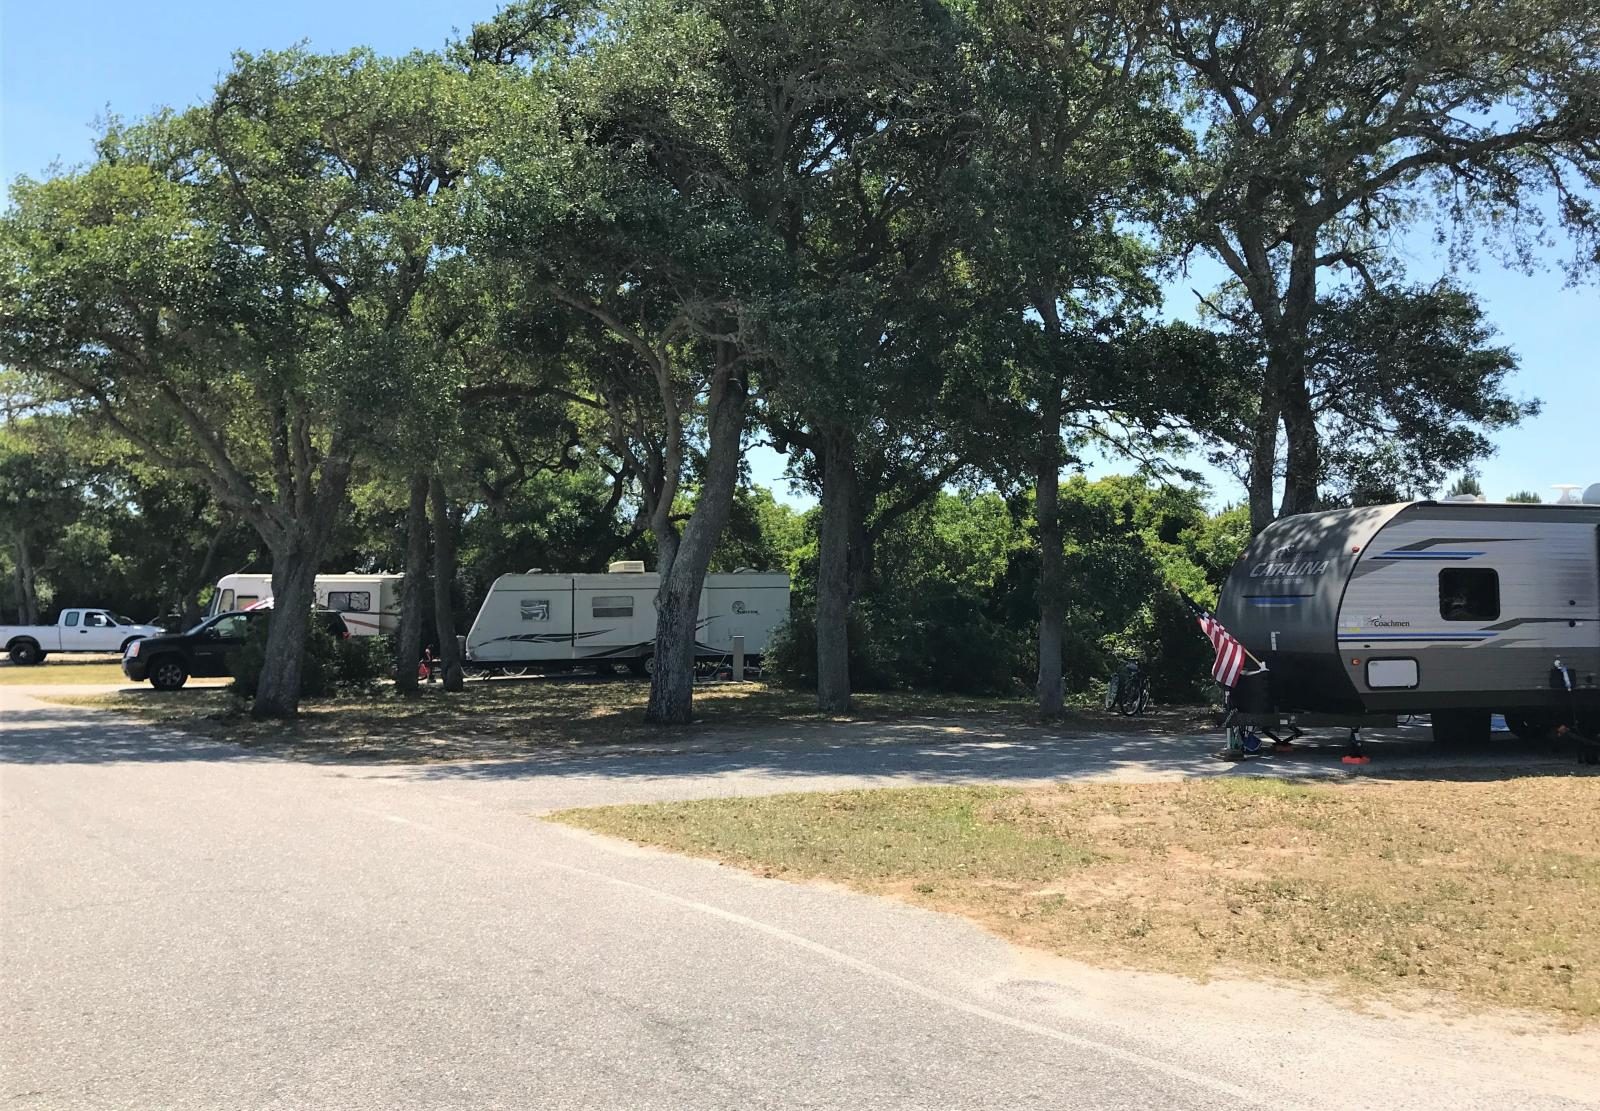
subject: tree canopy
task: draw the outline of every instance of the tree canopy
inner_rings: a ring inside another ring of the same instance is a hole
[[[821,709],[842,711],[858,682],[1006,687],[1029,677],[1046,714],[1118,651],[1178,650],[1172,586],[1206,596],[1243,542],[1279,514],[1424,496],[1491,453],[1494,434],[1539,412],[1463,271],[1426,285],[1407,272],[1396,233],[1430,227],[1462,259],[1526,266],[1531,243],[1568,234],[1576,267],[1596,257],[1594,190],[1600,183],[1600,13],[1576,0],[1423,0],[1407,5],[1169,0],[1154,4],[953,0],[520,0],[441,47],[400,56],[293,49],[236,54],[206,100],[106,126],[90,164],[14,185],[0,228],[0,559],[23,618],[69,598],[192,616],[220,572],[267,567],[288,620],[275,620],[254,702],[257,714],[293,714],[313,577],[320,568],[405,570],[395,661],[403,690],[430,628],[456,687],[455,629],[494,576],[531,567],[596,570],[620,555],[647,559],[660,574],[650,718],[679,723],[691,715],[699,591],[712,569],[787,568],[798,585],[783,666],[815,684]],[[1160,290],[1198,254],[1224,268],[1196,320],[1175,322]],[[818,503],[802,515],[750,482],[746,450],[761,441],[788,455],[787,479]],[[1243,507],[1210,513],[1189,466],[1199,453],[1239,479]],[[1101,453],[1136,475],[1092,482],[1071,472]]]

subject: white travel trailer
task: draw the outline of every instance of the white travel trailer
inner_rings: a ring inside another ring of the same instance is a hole
[[[1600,738],[1600,483],[1583,496],[1545,505],[1427,501],[1298,515],[1277,521],[1257,536],[1227,579],[1217,616],[1268,668],[1267,674],[1241,688],[1242,719],[1270,725],[1281,716],[1431,714],[1434,733],[1442,739],[1487,738],[1491,713],[1501,713],[1514,733],[1531,738],[1563,725]]]
[[[606,574],[507,574],[495,580],[466,638],[467,661],[480,666],[560,670],[582,663],[621,662],[642,675],[650,669],[656,632],[656,598],[660,576],[645,572],[640,561],[614,562]],[[730,655],[734,636],[743,636],[746,655],[758,659],[766,649],[774,630],[788,617],[789,581],[786,574],[745,572],[707,575],[701,598],[696,638],[696,655],[711,658]]]
[[[352,635],[369,636],[395,632],[398,626],[400,606],[399,595],[403,575],[386,573],[318,575],[315,580],[315,597],[317,606],[341,613]],[[236,610],[248,609],[272,599],[271,574],[229,574],[218,581],[207,615]]]

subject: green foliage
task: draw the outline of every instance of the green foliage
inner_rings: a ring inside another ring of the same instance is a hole
[[[300,696],[305,697],[323,697],[332,693],[336,687],[339,668],[339,642],[317,621],[313,620],[308,623],[300,681]],[[261,674],[267,663],[270,619],[251,622],[245,642],[229,657],[229,670],[233,677],[229,690],[242,698],[255,698]]]
[[[1481,484],[1475,475],[1465,474],[1455,480],[1446,491],[1446,496],[1454,497],[1471,495],[1479,497],[1483,496],[1483,490]]]
[[[1511,494],[1504,500],[1509,503],[1530,504],[1541,504],[1543,500],[1537,493],[1530,491],[1524,490]]]
[[[390,637],[384,636],[353,636],[335,642],[337,649],[334,680],[336,687],[342,690],[362,691],[369,690],[380,680],[390,675],[395,657],[394,643]]]
[[[363,691],[368,689],[392,669],[393,647],[384,637],[361,637],[335,638],[321,621],[313,619],[309,624],[301,674],[300,695],[309,698],[327,697],[341,690]],[[229,665],[233,680],[228,689],[241,698],[254,698],[266,660],[269,619],[252,622],[245,642],[230,656]]]
[[[1038,557],[1026,503],[1008,504],[997,495],[941,493],[885,535],[874,581],[850,614],[851,683],[860,690],[920,688],[972,693],[1017,693],[1032,687],[1036,654]],[[1206,695],[1211,650],[1177,597],[1180,590],[1204,603],[1215,603],[1218,588],[1249,540],[1248,515],[1239,507],[1208,515],[1196,493],[1131,477],[1111,477],[1092,482],[1079,475],[1061,486],[1068,607],[1064,637],[1067,686],[1080,692],[1103,680],[1120,656],[1146,660],[1157,699],[1182,702]],[[815,682],[814,545],[798,550],[790,621],[775,640],[766,663],[780,680],[802,688]]]

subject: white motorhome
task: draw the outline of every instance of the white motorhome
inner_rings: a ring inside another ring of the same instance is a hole
[[[507,574],[494,581],[466,638],[467,661],[482,666],[559,670],[581,663],[623,663],[640,675],[649,671],[656,633],[656,599],[660,576],[644,570],[640,561],[615,562],[605,574]],[[733,650],[733,637],[742,636],[747,657],[760,658],[774,631],[789,615],[789,578],[783,573],[740,572],[706,575],[698,615],[695,653],[702,658],[727,657]]]
[[[348,573],[316,576],[315,597],[317,606],[341,613],[352,635],[369,636],[395,632],[398,626],[400,606],[399,595],[403,575],[386,573]],[[238,573],[225,576],[218,581],[207,615],[236,610],[249,609],[273,598],[271,574]]]

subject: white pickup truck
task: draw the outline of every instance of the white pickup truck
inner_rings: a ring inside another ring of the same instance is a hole
[[[85,652],[120,653],[133,641],[148,637],[165,635],[165,630],[157,626],[137,624],[108,610],[75,608],[62,610],[55,625],[0,626],[0,644],[13,664],[23,666],[42,663],[51,652]]]

